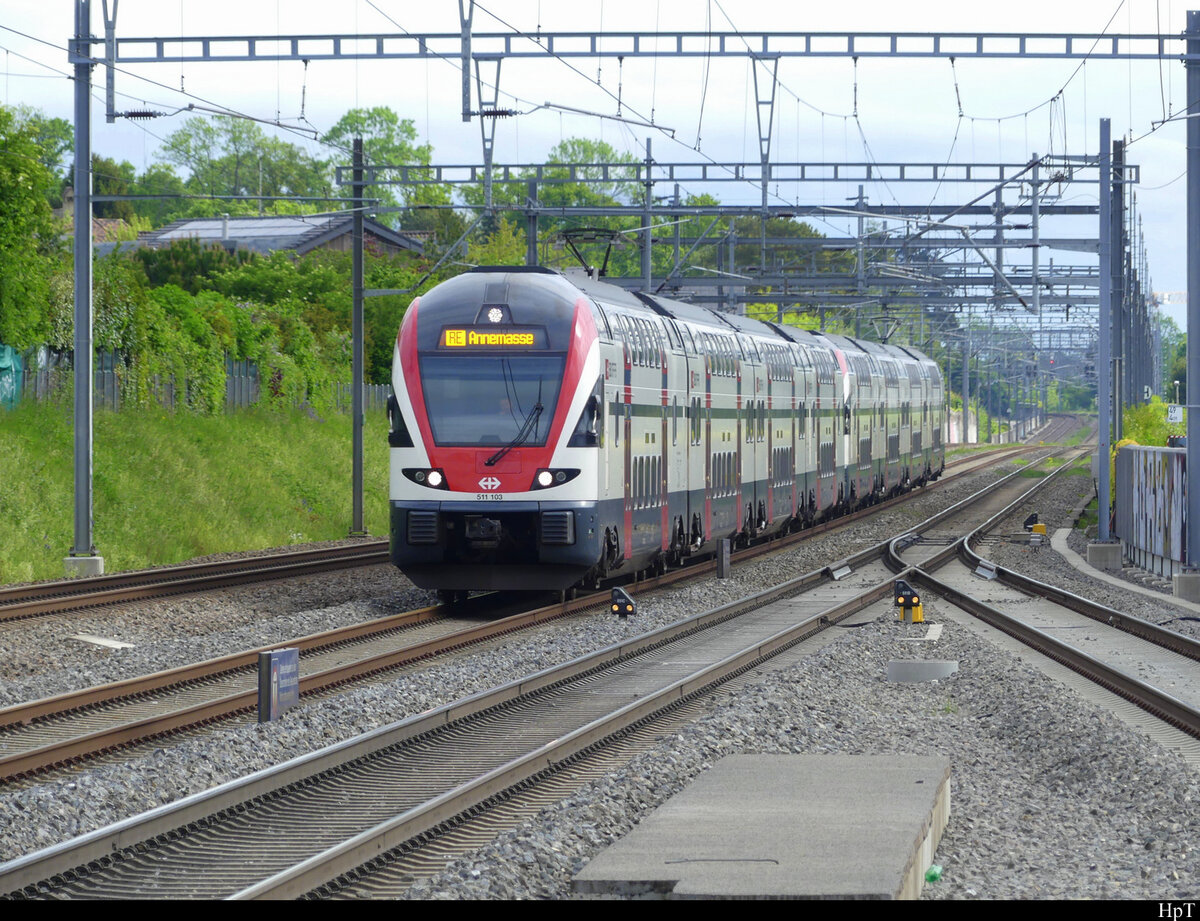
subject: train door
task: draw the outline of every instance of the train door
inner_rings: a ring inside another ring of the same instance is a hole
[[[760,507],[765,501],[764,489],[765,471],[760,470],[764,391],[761,376],[761,365],[757,362],[754,343],[747,336],[735,335],[736,358],[738,362],[738,411],[739,430],[736,444],[740,459],[737,481],[738,485],[737,522],[745,537],[752,537],[759,529],[761,522]]]
[[[623,315],[620,319],[623,328],[624,354],[622,385],[618,404],[619,416],[615,421],[622,447],[620,454],[621,462],[619,466],[622,483],[623,505],[622,530],[620,544],[622,561],[631,559],[633,552],[633,519],[634,497],[633,493],[634,475],[632,450],[633,444],[632,419],[634,350],[636,346],[631,321]]]
[[[704,458],[704,543],[713,540],[713,367],[716,357],[716,346],[712,336],[703,332],[704,382],[704,393],[702,409],[704,438],[703,442]]]
[[[694,336],[687,326],[678,327],[683,345],[683,359],[684,379],[681,391],[686,432],[681,435],[678,451],[684,458],[683,477],[681,486],[684,498],[683,509],[683,521],[689,549],[698,548],[704,539],[704,483],[705,467],[702,446],[702,413],[705,367]]]

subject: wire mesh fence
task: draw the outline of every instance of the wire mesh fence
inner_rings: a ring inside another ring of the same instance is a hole
[[[69,353],[58,353],[44,348],[33,351],[16,374],[20,379],[20,399],[48,401],[68,398],[73,391],[73,370]],[[131,398],[123,389],[129,385],[125,363],[118,352],[97,352],[93,367],[95,406],[118,412]],[[225,353],[225,409],[231,411],[256,405],[262,396],[260,371],[255,361],[236,359]],[[154,375],[148,382],[151,397],[155,403],[172,412],[193,404],[196,396],[196,382],[173,375]],[[363,403],[365,412],[385,411],[390,391],[390,384],[363,384]],[[351,412],[353,399],[353,389],[350,383],[334,382],[331,386],[330,402],[337,412]],[[326,394],[310,392],[292,397],[292,405],[297,408],[313,402]]]

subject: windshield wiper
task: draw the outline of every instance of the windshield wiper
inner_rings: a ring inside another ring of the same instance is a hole
[[[511,450],[524,443],[535,429],[536,423],[543,410],[543,405],[539,400],[534,406],[525,421],[521,429],[512,441],[494,454],[485,461],[486,466],[493,466]]]

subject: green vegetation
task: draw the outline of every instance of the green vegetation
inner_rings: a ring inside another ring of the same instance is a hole
[[[1079,530],[1086,533],[1091,529],[1098,527],[1098,499],[1093,499],[1084,510],[1075,526]]]
[[[1163,378],[1162,385],[1162,392],[1171,402],[1176,402],[1175,396],[1176,392],[1175,381],[1179,382],[1177,402],[1187,403],[1187,336],[1170,317],[1160,315]]]
[[[60,245],[54,233],[49,197],[53,190],[53,173],[41,158],[46,154],[40,146],[47,125],[30,121],[30,116],[0,107],[0,343],[15,345],[30,344],[38,338],[49,293],[49,277],[54,255]]]
[[[1183,423],[1170,424],[1166,422],[1167,406],[1159,397],[1154,396],[1149,403],[1126,406],[1122,418],[1123,434],[1126,439],[1140,445],[1166,447],[1168,436],[1179,435],[1186,435],[1186,408],[1184,412],[1185,419]]]
[[[173,563],[211,553],[272,547],[345,537],[351,525],[351,426],[349,417],[338,413],[322,418],[306,411],[269,412],[255,411],[210,417],[191,413],[170,414],[153,408],[95,415],[94,508],[96,546],[110,571]],[[73,539],[73,461],[70,405],[28,403],[9,413],[0,413],[0,497],[0,583],[59,578]],[[387,532],[387,468],[386,421],[382,414],[369,414],[365,426],[364,524],[373,535]]]
[[[961,445],[946,450],[946,460],[954,458],[988,452],[1002,449],[1009,446],[996,444],[974,444],[970,445]],[[1013,462],[1019,463],[1024,461],[1017,460]]]
[[[1074,447],[1079,445],[1093,436],[1096,427],[1090,423],[1078,429],[1075,433],[1065,440],[1064,445],[1068,447]]]

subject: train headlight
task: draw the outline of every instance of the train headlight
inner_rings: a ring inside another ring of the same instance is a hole
[[[448,489],[444,472],[439,468],[404,468],[401,473],[411,481],[426,487],[443,490]]]
[[[581,470],[573,468],[543,468],[536,472],[530,489],[534,491],[564,484],[572,480],[580,474]]]

